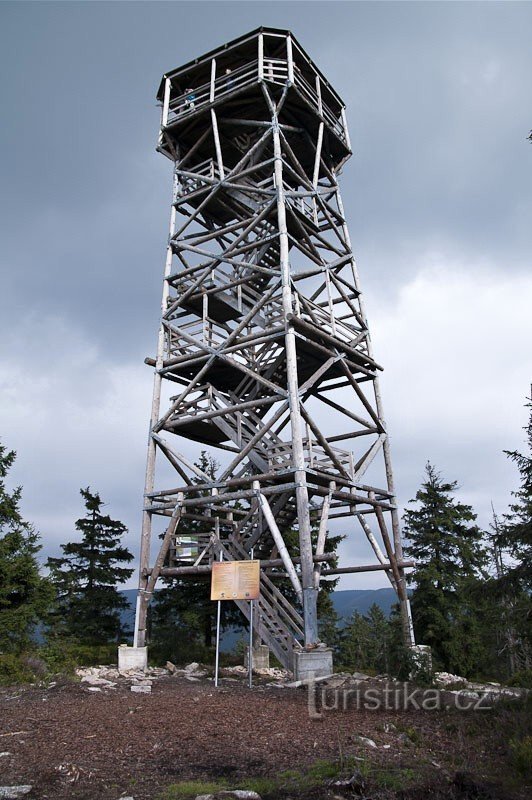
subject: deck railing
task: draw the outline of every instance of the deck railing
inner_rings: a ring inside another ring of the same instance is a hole
[[[354,461],[352,452],[329,446],[330,453],[326,452],[323,446],[316,441],[312,436],[303,437],[304,458],[307,468],[320,472],[338,474],[338,464],[342,467],[344,472],[354,478]],[[292,462],[292,444],[288,442],[281,442],[269,446],[268,453],[269,469],[274,472],[289,469]],[[334,455],[335,460],[331,457],[330,452]]]
[[[199,86],[189,87],[182,93],[170,99],[167,119],[165,124],[169,125],[176,120],[191,115],[199,108],[205,105],[244,87],[257,82],[258,78],[258,60],[254,60],[233,71],[224,74]]]
[[[168,99],[163,105],[162,128],[166,127],[177,121],[193,115],[198,109],[203,108],[218,100],[255,83],[261,79],[267,82],[285,85],[290,76],[289,63],[286,59],[264,57],[261,64],[258,59],[250,61],[237,69],[225,72],[198,86],[189,86],[181,93]],[[342,117],[331,109],[295,64],[293,71],[293,81],[295,86],[305,100],[320,114],[327,125],[345,144],[349,144]]]

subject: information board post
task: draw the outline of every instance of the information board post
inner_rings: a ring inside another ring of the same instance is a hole
[[[217,612],[216,635],[216,643],[215,666],[215,686],[217,689],[219,680],[219,657],[220,635],[221,611],[221,600],[217,600]],[[223,556],[221,550],[219,556],[221,563]]]
[[[249,688],[252,688],[253,660],[253,626],[254,606],[254,602],[252,598],[250,602],[249,635],[248,658],[249,686]],[[252,547],[250,555],[253,561],[254,552]]]
[[[250,602],[250,633],[248,662],[249,666],[249,685],[252,686],[252,647],[253,625],[253,601],[259,598],[260,592],[260,562],[254,559],[242,561],[227,561],[222,563],[222,553],[220,553],[220,562],[212,563],[211,588],[211,601],[218,601],[216,640],[215,687],[218,686],[221,605],[221,600],[245,600]]]

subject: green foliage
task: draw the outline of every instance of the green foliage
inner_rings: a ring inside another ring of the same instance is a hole
[[[0,655],[0,685],[16,685],[31,682],[36,678],[23,653],[6,653]]]
[[[521,479],[520,489],[513,493],[514,501],[501,519],[493,512],[493,521],[486,535],[490,546],[491,566],[491,577],[477,594],[478,608],[483,616],[483,633],[489,656],[486,660],[489,671],[503,681],[514,673],[532,669],[532,414],[532,404],[528,402],[531,413],[526,429],[529,455],[524,455],[516,451],[504,451],[517,466]]]
[[[4,446],[0,445],[0,653],[18,653],[29,645],[34,628],[46,610],[52,598],[52,590],[49,582],[40,576],[37,555],[41,548],[38,535],[30,524],[23,520],[19,507],[22,490],[19,486],[11,494],[7,490],[4,480],[16,457],[15,451],[8,452]]]
[[[532,669],[532,401],[525,404],[531,409],[526,434],[528,455],[515,451],[504,451],[517,467],[520,477],[520,488],[512,494],[514,500],[500,521],[494,513],[494,521],[489,535],[495,564],[495,575],[488,588],[496,613],[495,629],[499,652],[506,656],[510,673]]]
[[[120,618],[120,611],[128,606],[127,600],[117,591],[116,584],[124,583],[131,575],[133,570],[120,565],[132,561],[133,555],[119,542],[128,529],[121,523],[100,512],[103,502],[98,493],[92,493],[88,489],[80,490],[88,515],[76,521],[76,529],[82,533],[82,540],[61,545],[64,555],[60,558],[49,558],[47,563],[57,594],[56,605],[51,618],[51,628],[54,636],[72,637],[83,643],[93,645],[119,640],[127,633],[123,629]]]
[[[116,643],[102,644],[84,644],[74,640],[55,639],[48,642],[38,650],[39,654],[46,662],[49,672],[53,674],[73,674],[78,667],[94,666],[105,664],[116,663],[117,655]]]
[[[194,798],[198,795],[209,794],[213,794],[226,788],[226,783],[219,781],[212,781],[190,780],[174,784],[168,787],[161,796],[164,800],[189,800],[189,798]]]
[[[513,674],[510,679],[506,681],[506,685],[515,687],[524,688],[532,690],[532,669],[528,669],[519,671]]]
[[[403,792],[411,785],[416,783],[418,779],[418,770],[410,768],[402,767],[385,766],[371,765],[362,770],[364,774],[376,787],[393,791]]]
[[[532,736],[527,736],[522,739],[514,738],[510,740],[509,747],[510,747],[511,759],[513,765],[519,774],[526,778],[532,777]]]
[[[161,800],[188,800],[198,795],[213,793],[230,788],[257,792],[263,798],[276,798],[285,793],[299,793],[321,789],[332,780],[351,777],[359,762],[350,757],[336,761],[318,760],[306,770],[289,770],[270,776],[250,776],[230,784],[227,780],[207,781],[184,781],[170,786],[159,796]]]
[[[517,582],[521,588],[528,590],[532,589],[532,400],[525,405],[531,409],[528,424],[525,429],[526,434],[528,454],[522,454],[517,451],[504,451],[517,468],[520,475],[520,486],[518,490],[512,493],[514,501],[509,508],[509,513],[504,515],[504,522],[499,531],[498,542],[499,546],[506,550],[516,564],[506,571],[505,582]]]
[[[373,604],[368,611],[367,615],[363,615],[356,611],[349,620],[339,631],[335,655],[337,664],[343,669],[362,671],[372,674],[396,672],[398,665],[397,649],[402,646],[401,622],[398,614],[388,618],[377,604]]]
[[[16,653],[0,654],[0,684],[11,685],[47,681],[58,676],[72,677],[78,667],[91,666],[116,662],[116,645],[84,645],[74,641],[54,639],[41,647]]]
[[[445,482],[430,463],[426,465],[426,478],[415,498],[418,508],[404,511],[404,532],[410,541],[404,553],[416,561],[416,567],[411,578],[415,583],[411,604],[417,642],[431,646],[434,659],[438,666],[452,672],[472,673],[478,669],[484,655],[473,596],[474,587],[484,576],[486,557],[481,531],[475,523],[476,516],[470,506],[460,503],[452,496],[457,488],[457,482]]]

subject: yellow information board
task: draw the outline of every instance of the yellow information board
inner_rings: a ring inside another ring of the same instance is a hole
[[[245,561],[237,561],[215,562],[212,565],[211,592],[211,600],[255,600],[259,598],[260,590],[260,560],[247,560]]]

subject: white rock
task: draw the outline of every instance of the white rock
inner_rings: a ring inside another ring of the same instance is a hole
[[[357,739],[362,743],[369,747],[376,748],[377,746],[375,742],[375,741],[363,736],[357,736]]]
[[[102,671],[102,676],[109,678],[118,678],[120,675],[118,669],[113,668],[109,668],[104,671]]]
[[[200,667],[199,663],[195,662],[191,662],[191,663],[185,666],[185,672],[188,673],[192,673],[197,671]]]
[[[334,689],[343,686],[346,682],[346,678],[341,675],[331,675],[327,680],[327,687]]]
[[[437,672],[434,676],[434,681],[436,685],[445,687],[449,685],[456,684],[467,684],[467,679],[461,676],[446,672]]]
[[[0,800],[16,800],[21,797],[29,793],[32,789],[32,785],[20,785],[16,786],[0,786]]]
[[[87,675],[81,678],[81,683],[87,683],[93,686],[114,687],[116,686],[116,683],[110,681],[98,676],[91,675]]]
[[[88,688],[89,693],[90,692],[101,692],[102,690],[100,687],[92,686]]]
[[[226,667],[222,669],[222,674],[248,674],[248,669],[242,665],[237,665],[232,667]]]
[[[147,693],[145,694],[151,693],[152,689],[151,685],[132,685],[130,688],[132,692],[139,693]]]
[[[0,757],[7,757],[11,755],[12,754],[8,751],[2,751],[4,752],[0,752]]]

